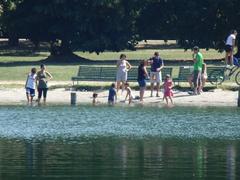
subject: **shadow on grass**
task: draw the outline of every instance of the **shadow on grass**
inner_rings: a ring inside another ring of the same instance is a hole
[[[39,51],[25,50],[10,50],[12,51],[6,50],[8,51],[0,51],[0,55],[1,57],[8,56],[16,57],[20,56],[25,57],[25,56],[28,57],[28,56],[33,57],[43,56]],[[48,51],[45,51],[46,54]],[[41,52],[43,52],[42,50]]]
[[[92,60],[81,57],[73,53],[69,55],[65,56],[51,56],[51,55],[44,59],[37,61],[18,61],[4,62],[0,62],[0,66],[3,67],[25,66],[36,65],[44,64],[49,65],[116,65],[116,59],[114,60]],[[27,56],[36,57],[41,55],[41,54],[31,51],[26,50],[24,51],[19,51],[15,52],[15,51],[3,53],[1,54],[0,52],[0,57],[8,56],[12,56],[13,58],[18,56],[29,57]],[[164,61],[166,66],[190,66],[193,64],[192,60],[183,60],[178,59],[174,60],[166,60]],[[222,59],[218,59],[216,60],[206,60],[204,61],[208,64],[214,64],[218,65],[222,63]],[[140,60],[135,60],[133,59],[128,61],[134,66],[138,66]]]

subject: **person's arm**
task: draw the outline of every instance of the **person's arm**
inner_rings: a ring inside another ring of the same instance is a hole
[[[46,71],[46,74],[49,78],[50,81],[53,77],[50,73]]]
[[[144,73],[146,78],[149,79],[149,77],[146,67],[145,66],[143,67]]]
[[[150,65],[153,63],[153,59],[151,58],[147,60],[147,64]]]
[[[29,75],[28,75],[26,80],[25,87],[26,88],[27,88],[26,85],[27,87],[27,83],[28,81]]]
[[[192,56],[193,57],[193,61],[195,64],[197,56],[194,52]]]
[[[117,65],[117,69],[120,65],[120,60],[118,60],[117,63],[116,67]]]
[[[161,61],[162,61],[160,68],[157,68],[158,73],[159,72],[164,68],[164,64],[162,59]]]
[[[126,60],[127,67],[128,65],[128,69],[129,71],[132,67],[131,64],[127,61]]]
[[[117,101],[117,92],[115,90],[115,104]]]

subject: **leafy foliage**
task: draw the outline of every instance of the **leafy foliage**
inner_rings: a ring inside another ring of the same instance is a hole
[[[226,37],[231,29],[240,29],[239,19],[240,19],[240,0],[147,0],[86,0],[82,1],[76,0],[38,0],[0,0],[0,4],[3,13],[1,13],[1,29],[3,33],[11,36],[31,39],[36,45],[42,41],[46,41],[51,42],[51,47],[52,54],[65,54],[70,53],[76,49],[86,51],[99,53],[108,50],[119,51],[123,49],[132,49],[138,40],[155,39],[176,39],[180,45],[187,49],[195,45],[208,49],[209,48],[223,49]]]

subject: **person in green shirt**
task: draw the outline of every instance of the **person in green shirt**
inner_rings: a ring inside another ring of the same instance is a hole
[[[193,77],[194,89],[194,94],[196,95],[201,93],[202,81],[202,77],[201,77],[203,62],[203,57],[202,53],[199,52],[199,47],[195,46],[193,49],[193,53],[194,69]]]

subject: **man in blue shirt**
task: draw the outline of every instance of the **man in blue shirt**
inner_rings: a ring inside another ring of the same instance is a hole
[[[153,57],[149,59],[149,63],[151,64],[150,79],[151,83],[151,97],[153,96],[154,84],[155,83],[157,84],[156,88],[157,94],[156,92],[156,97],[159,97],[159,92],[160,84],[162,81],[162,77],[161,70],[163,69],[164,65],[163,61],[160,57],[158,52],[155,52]]]

